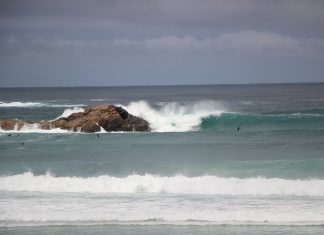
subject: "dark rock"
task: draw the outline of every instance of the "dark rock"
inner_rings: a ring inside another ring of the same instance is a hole
[[[83,132],[92,133],[100,131],[100,126],[97,124],[92,122],[89,122],[85,123],[85,124],[81,126],[81,131]]]
[[[91,133],[100,131],[100,127],[104,128],[107,131],[149,131],[149,125],[147,121],[141,118],[129,114],[126,110],[121,107],[117,107],[113,105],[101,105],[94,107],[89,107],[83,112],[74,113],[67,117],[56,119],[58,120],[41,122],[40,121],[39,126],[42,129],[46,129],[59,128],[67,130],[84,132]],[[0,127],[5,130],[21,129],[25,124],[30,124],[34,122],[28,121],[22,121],[10,119],[5,120],[0,120]]]
[[[126,110],[121,107],[116,107],[116,109],[119,114],[122,118],[123,119],[127,119],[129,114],[128,113]]]

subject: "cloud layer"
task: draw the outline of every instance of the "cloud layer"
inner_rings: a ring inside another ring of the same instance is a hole
[[[70,85],[69,78],[81,85],[155,84],[218,83],[229,83],[315,81],[324,81],[324,70],[322,65],[324,61],[324,2],[319,0],[304,1],[300,0],[267,1],[249,0],[123,0],[94,1],[78,0],[65,1],[33,0],[29,1],[3,0],[0,5],[0,86],[31,85],[51,85],[54,78],[63,85]]]

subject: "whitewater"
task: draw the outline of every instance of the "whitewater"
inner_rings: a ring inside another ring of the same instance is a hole
[[[4,177],[0,177],[0,190],[7,191],[17,191],[69,193],[162,193],[185,194],[218,195],[262,195],[295,196],[311,196],[324,197],[324,180],[315,179],[311,180],[291,180],[276,178],[262,178],[264,177],[242,179],[236,178],[225,178],[213,176],[188,177],[180,175],[169,177],[162,177],[154,175],[130,175],[124,178],[111,177],[106,175],[95,177],[86,178],[74,177],[56,177],[49,174],[36,176],[31,172],[27,172],[23,174]]]
[[[267,114],[243,113],[230,111],[220,102],[209,100],[205,100],[194,102],[190,102],[183,104],[175,102],[160,102],[152,105],[147,101],[141,100],[139,101],[133,101],[126,105],[118,104],[113,105],[121,106],[130,113],[148,121],[152,132],[181,132],[205,130],[207,129],[211,130],[234,129],[238,127],[243,123],[245,127],[249,128],[253,125],[254,130],[264,128],[268,129],[270,125],[273,130],[295,129],[297,125],[302,125],[305,123],[311,124],[315,128],[322,128],[324,123],[324,114],[300,113]],[[45,103],[32,103],[12,102],[5,105],[11,105],[3,107],[29,107],[29,105],[40,107],[44,106],[48,107],[67,107],[62,114],[51,120],[69,116],[74,113],[83,112],[85,104],[73,105],[64,105],[52,104],[49,106]],[[41,130],[37,124],[27,124],[20,130],[7,131],[0,128],[0,132],[31,133],[35,132],[44,133],[68,133],[69,131],[57,129],[47,130]],[[100,133],[106,133],[103,129]]]
[[[13,119],[43,121],[54,120],[84,111],[87,107],[108,104],[120,106],[132,114],[148,120],[151,132],[107,132],[103,130],[97,133],[88,134],[58,129],[41,130],[37,124],[26,125],[20,130],[0,130],[0,234],[36,233],[41,235],[44,227],[53,233],[68,234],[68,230],[74,234],[91,233],[97,229],[103,234],[126,230],[121,234],[127,234],[130,228],[141,234],[150,234],[153,228],[168,230],[170,234],[177,234],[179,229],[188,233],[206,234],[211,231],[216,234],[238,234],[241,230],[248,234],[279,234],[286,230],[288,234],[324,234],[324,84],[298,84],[292,85],[189,86],[97,88],[42,88],[0,89],[0,119]]]

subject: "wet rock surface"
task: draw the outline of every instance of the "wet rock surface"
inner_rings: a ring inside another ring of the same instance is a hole
[[[63,117],[52,121],[39,122],[25,121],[10,119],[0,120],[0,125],[1,129],[6,130],[19,130],[25,126],[25,125],[36,124],[38,125],[40,129],[45,129],[47,130],[55,128],[60,128],[65,130],[76,131],[91,133],[100,131],[102,127],[104,130],[109,132],[114,131],[149,131],[149,123],[145,120],[139,117],[134,116],[130,114],[123,108],[112,105],[101,105],[99,106],[86,108],[84,112],[80,112],[74,113],[67,117]]]

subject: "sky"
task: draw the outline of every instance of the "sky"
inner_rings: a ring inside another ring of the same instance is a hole
[[[284,83],[297,82],[324,82],[324,0],[90,0],[0,0],[0,87],[87,86],[161,85],[210,84]]]

